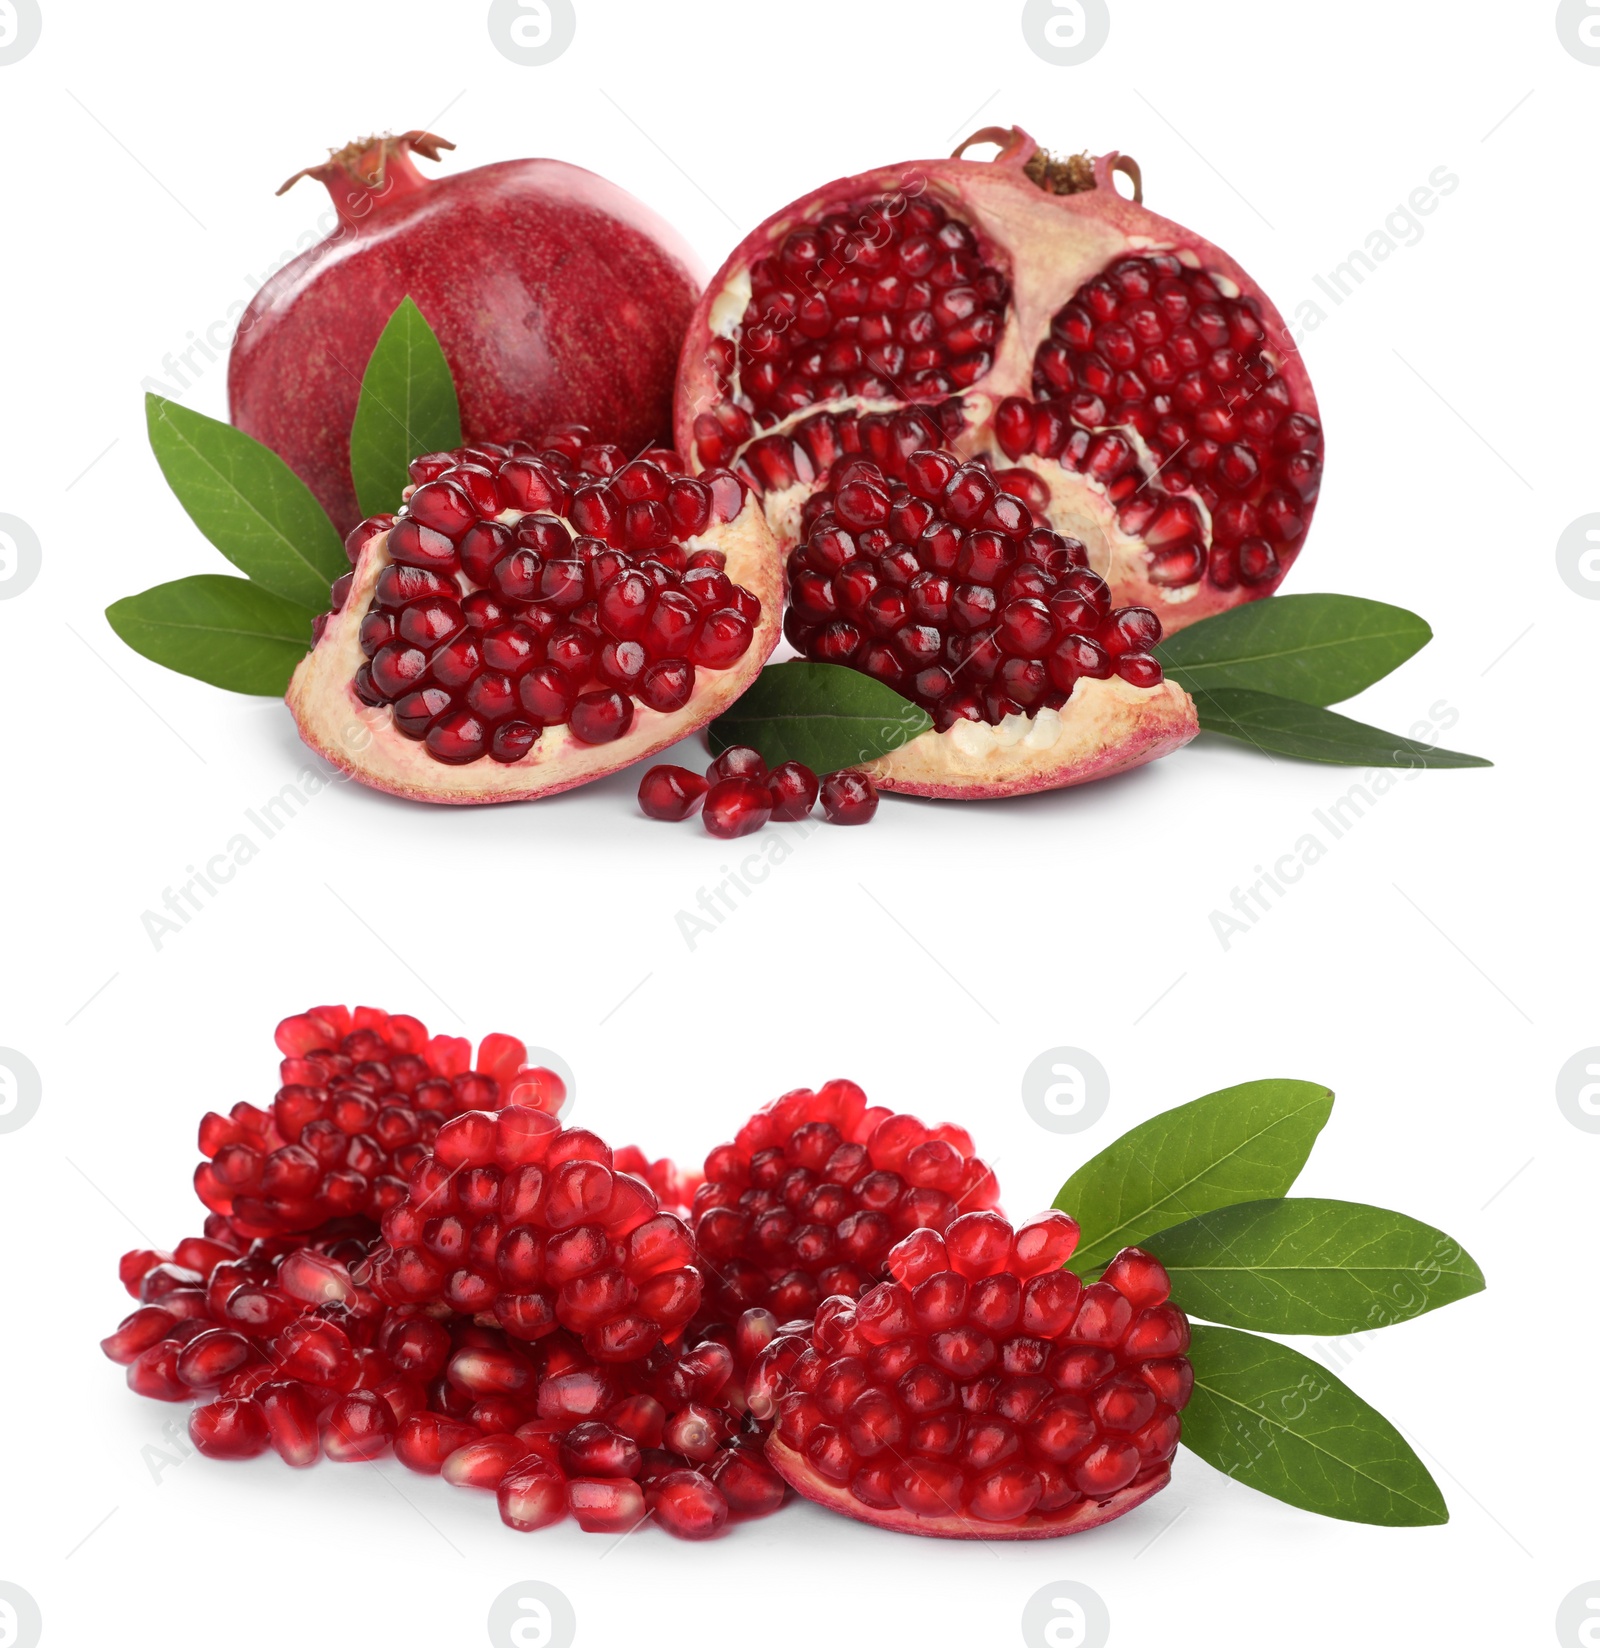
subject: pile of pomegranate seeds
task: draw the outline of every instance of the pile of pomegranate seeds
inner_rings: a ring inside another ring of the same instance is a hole
[[[278,1026],[284,1081],[272,1109],[207,1116],[201,1180],[217,1199],[200,1237],[123,1256],[118,1274],[139,1305],[101,1345],[138,1395],[192,1403],[190,1438],[208,1458],[247,1459],[272,1451],[293,1467],[394,1456],[411,1470],[496,1494],[502,1520],[522,1531],[570,1518],[583,1530],[620,1535],[650,1519],[680,1538],[703,1538],[781,1507],[789,1488],[845,1514],[907,1531],[985,1538],[1064,1532],[1119,1514],[1163,1485],[1190,1386],[1186,1325],[1155,1259],[1129,1248],[1089,1287],[1063,1268],[1078,1237],[1075,1221],[1053,1212],[1014,1231],[993,1209],[999,1189],[965,1131],[877,1108],[848,1080],[792,1092],[766,1106],[706,1159],[704,1178],[557,1121],[562,1084],[512,1037],[432,1038],[415,1018],[319,1006]],[[301,1151],[313,1165],[284,1192],[284,1151]]]
[[[943,449],[919,449],[893,461],[890,471],[863,457],[843,463],[803,508],[804,538],[789,555],[790,604],[784,632],[801,655],[871,674],[927,710],[941,733],[962,719],[996,724],[1009,715],[1063,707],[1079,680],[1118,677],[1136,687],[1154,687],[1163,675],[1151,652],[1162,632],[1155,614],[1143,606],[1113,609],[1108,584],[1090,569],[1084,544],[1040,525],[1019,492],[1039,486],[1033,477],[995,476],[983,463],[962,463]]]
[[[711,1151],[692,1207],[696,1241],[715,1278],[716,1305],[728,1314],[763,1306],[783,1318],[808,1316],[832,1293],[854,1298],[885,1275],[884,1262],[893,1245],[920,1227],[942,1232],[960,1212],[994,1207],[999,1187],[964,1129],[948,1125],[929,1129],[913,1117],[868,1104],[862,1088],[848,1080],[833,1080],[818,1090],[796,1089],[756,1113],[729,1143]]]
[[[742,1374],[779,1329],[775,1317],[755,1310],[704,1337],[684,1331],[702,1292],[688,1227],[666,1208],[686,1209],[701,1180],[630,1146],[618,1151],[554,1119],[565,1089],[553,1071],[527,1066],[524,1046],[512,1036],[486,1036],[475,1057],[465,1039],[430,1035],[418,1020],[369,1008],[316,1007],[278,1026],[283,1083],[270,1110],[243,1104],[203,1120],[199,1185],[210,1209],[205,1236],[188,1238],[170,1254],[144,1249],[124,1255],[118,1273],[139,1305],[101,1345],[141,1396],[197,1402],[189,1434],[206,1456],[238,1460],[274,1450],[291,1465],[368,1460],[391,1451],[409,1468],[496,1492],[510,1526],[533,1529],[569,1515],[585,1529],[621,1532],[647,1516],[684,1538],[710,1537],[730,1519],[775,1511],[786,1495],[743,1415]]]
[[[1259,302],[1227,280],[1166,253],[1124,257],[1082,287],[1052,319],[1049,335],[1034,355],[1033,405],[1015,396],[1001,402],[995,434],[1010,459],[1031,452],[1092,476],[1106,486],[1123,530],[1159,551],[1151,576],[1157,583],[1186,585],[1204,573],[1221,589],[1269,583],[1280,574],[1280,556],[1297,548],[1320,488],[1323,442],[1318,419],[1292,409],[1290,387],[1273,366]],[[1147,483],[1141,455],[1121,429],[1136,432],[1154,458],[1158,484]],[[1205,523],[1191,499],[1163,495],[1192,489],[1210,516],[1212,544],[1207,558]]]
[[[694,693],[697,670],[726,670],[748,651],[761,606],[755,595],[727,578],[723,552],[691,544],[708,526],[733,519],[743,506],[744,484],[727,470],[687,477],[674,452],[653,448],[635,459],[574,426],[549,432],[541,444],[478,445],[416,458],[401,514],[364,520],[346,539],[352,564],[370,538],[386,531],[389,558],[359,632],[365,662],[355,674],[354,692],[368,706],[392,705],[395,726],[444,764],[522,760],[546,727],[564,726],[585,745],[608,744],[630,731],[638,705],[667,714],[685,707]],[[343,579],[334,588],[333,611],[341,611],[350,585]]]
[[[770,821],[798,821],[811,815],[820,797],[827,822],[847,825],[868,823],[876,812],[879,794],[869,775],[852,768],[831,774],[821,780],[799,761],[786,761],[769,771],[761,754],[751,747],[732,746],[715,759],[701,776],[676,765],[657,765],[645,771],[637,794],[641,811],[651,819],[679,822],[699,811],[707,833],[726,840],[753,833]]]

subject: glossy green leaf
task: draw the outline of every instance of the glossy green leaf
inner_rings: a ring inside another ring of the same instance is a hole
[[[1448,1521],[1448,1509],[1430,1473],[1394,1426],[1322,1365],[1283,1344],[1224,1327],[1197,1326],[1189,1355],[1195,1371],[1194,1393],[1182,1416],[1182,1442],[1214,1467],[1246,1485],[1299,1508],[1343,1520],[1388,1526],[1436,1525]]]
[[[1177,1223],[1231,1204],[1287,1194],[1331,1112],[1333,1093],[1319,1084],[1287,1079],[1269,1079],[1240,1084],[1163,1112],[1129,1131],[1072,1174],[1053,1204],[1079,1220],[1083,1235],[1073,1265],[1082,1273],[1097,1272],[1123,1247],[1140,1243]]]
[[[1483,758],[1433,747],[1356,721],[1321,707],[1239,687],[1192,692],[1202,729],[1234,738],[1271,754],[1330,764],[1411,769],[1485,767],[1493,764]]]
[[[281,697],[297,664],[311,645],[311,616],[306,609],[247,580],[221,575],[204,574],[166,583],[114,603],[105,614],[112,628],[129,647],[162,666],[234,692]]]
[[[448,363],[431,328],[412,299],[407,296],[391,315],[366,365],[350,440],[351,471],[359,506],[366,516],[399,510],[403,488],[409,484],[408,463],[422,453],[456,448],[463,443],[456,389]]]
[[[820,775],[873,760],[931,728],[931,717],[884,684],[854,669],[795,659],[765,668],[755,683],[708,729],[714,753],[738,744],[758,748],[770,767],[787,760],[799,760]]]
[[[1191,691],[1231,688],[1255,689],[1312,705],[1328,705],[1354,696],[1404,663],[1432,638],[1431,628],[1418,615],[1389,604],[1347,595],[1307,593],[1250,602],[1197,622],[1165,638],[1155,651],[1165,670]]]
[[[1451,1237],[1406,1215],[1357,1203],[1311,1198],[1259,1200],[1216,1210],[1151,1236],[1145,1244],[1163,1263],[1173,1278],[1173,1301],[1189,1314],[1232,1326],[1270,1333],[1335,1334],[1364,1331],[1403,1321],[1482,1290],[1485,1282],[1477,1265]]]
[[[147,423],[152,448],[171,489],[200,530],[222,554],[259,586],[314,613],[328,609],[330,584],[350,568],[337,532],[311,492],[277,455],[241,431],[155,395],[146,394]]]

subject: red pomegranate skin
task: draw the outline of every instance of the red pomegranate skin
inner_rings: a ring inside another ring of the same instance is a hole
[[[366,361],[393,309],[409,294],[437,334],[457,385],[465,441],[506,441],[532,429],[570,422],[588,424],[596,438],[636,451],[669,429],[677,354],[704,275],[690,249],[662,219],[616,185],[581,168],[552,159],[515,159],[429,180],[416,171],[402,140],[391,140],[382,182],[373,187],[337,160],[313,170],[328,186],[341,218],[334,232],[275,274],[258,292],[241,320],[229,362],[230,413],[234,424],[275,451],[305,480],[343,534],[362,518],[348,470],[349,435]],[[370,176],[376,149],[359,153],[353,165]]]

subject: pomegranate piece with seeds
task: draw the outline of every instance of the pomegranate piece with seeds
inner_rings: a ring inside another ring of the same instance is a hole
[[[317,620],[313,650],[296,670],[286,696],[305,742],[363,783],[407,798],[458,804],[527,799],[572,788],[638,760],[702,726],[744,692],[777,642],[783,573],[759,504],[731,471],[711,469],[689,478],[674,452],[654,447],[635,457],[576,426],[562,426],[533,441],[481,444],[415,458],[401,513],[363,522],[346,539],[353,571],[334,586],[331,611]]]
[[[961,1215],[942,1234],[918,1229],[888,1255],[890,1278],[858,1299],[825,1300],[808,1335],[777,1338],[762,1355],[788,1363],[766,1456],[781,1477],[806,1498],[873,1525],[946,1538],[1032,1539],[1079,1531],[1123,1515],[1166,1485],[1192,1383],[1187,1319],[1167,1301],[1171,1284],[1159,1262],[1139,1249],[1125,1249],[1091,1286],[1063,1267],[1077,1238],[1077,1224],[1062,1213],[1049,1213],[1015,1231],[993,1211]]]
[[[360,140],[289,180],[311,175],[327,186],[340,220],[331,237],[292,260],[259,290],[238,327],[227,369],[231,421],[278,452],[309,485],[343,532],[359,518],[348,463],[348,436],[356,409],[360,372],[395,308],[408,294],[421,307],[451,366],[467,440],[496,442],[559,421],[580,420],[632,452],[668,421],[675,360],[700,281],[698,261],[672,228],[627,193],[588,171],[551,159],[510,160],[430,180],[418,173],[412,154],[434,160],[453,145],[429,132]]]
[[[809,494],[800,513],[802,538],[787,558],[791,600],[785,634],[802,656],[868,673],[928,711],[934,728],[870,764],[866,773],[884,788],[935,796],[980,797],[1062,787],[1135,766],[1178,748],[1199,730],[1193,704],[1182,688],[1166,681],[1150,650],[1161,637],[1160,621],[1148,607],[1113,607],[1109,584],[1091,568],[1083,542],[1050,529],[1018,494],[980,462],[963,463],[942,448],[914,444],[937,434],[924,412],[896,413],[883,462],[846,458]],[[824,785],[824,809],[834,822],[865,822],[870,804],[831,810]]]
[[[867,456],[886,469],[903,432],[894,414],[914,406],[940,446],[985,464],[998,484],[1034,509],[1039,524],[1083,544],[1089,567],[1109,584],[1112,607],[1151,607],[1167,631],[1275,590],[1301,548],[1319,492],[1324,446],[1314,393],[1286,323],[1248,273],[1206,239],[1144,208],[1137,166],[1116,154],[1055,159],[1019,129],[985,128],[948,159],[884,167],[826,185],[777,212],[737,248],[707,286],[685,339],[677,390],[677,442],[694,463],[733,467],[760,489],[785,550],[804,536],[799,512],[807,494],[844,460]],[[978,142],[1000,146],[992,163],[961,158]],[[1132,200],[1117,192],[1117,172],[1132,179]]]
[[[808,1317],[828,1295],[857,1296],[881,1278],[890,1248],[918,1228],[942,1230],[964,1211],[993,1208],[999,1196],[994,1176],[975,1154],[970,1134],[955,1126],[928,1128],[912,1117],[868,1106],[864,1092],[853,1082],[835,1079],[818,1090],[796,1089],[757,1112],[731,1142],[711,1151],[693,1207],[695,1238],[710,1280],[710,1304],[728,1314],[764,1308],[780,1319]]]
[[[269,1111],[241,1101],[226,1116],[209,1113],[200,1125],[201,1161],[194,1178],[201,1201],[245,1240],[308,1231],[333,1219],[359,1216],[374,1221],[405,1200],[409,1175],[426,1157],[442,1123],[463,1111],[495,1109],[508,1101],[526,1109],[557,1110],[565,1096],[564,1084],[552,1070],[527,1066],[524,1044],[502,1033],[483,1038],[474,1063],[471,1044],[461,1037],[432,1036],[416,1018],[366,1007],[326,1006],[285,1019],[276,1030],[282,1084]],[[349,1281],[302,1261],[291,1268],[284,1284],[313,1304],[335,1297]]]

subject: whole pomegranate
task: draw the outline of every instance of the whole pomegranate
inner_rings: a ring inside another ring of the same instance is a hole
[[[676,355],[702,278],[692,253],[666,223],[617,186],[583,169],[550,158],[505,161],[430,181],[417,172],[412,153],[434,160],[452,144],[424,130],[357,141],[282,185],[312,175],[327,186],[339,216],[338,228],[263,284],[241,320],[228,367],[231,420],[284,458],[321,501],[342,533],[360,518],[349,471],[348,441],[363,368],[389,316],[408,294],[435,331],[455,377],[465,440],[501,442],[558,422],[579,421],[633,453],[668,426]]]

